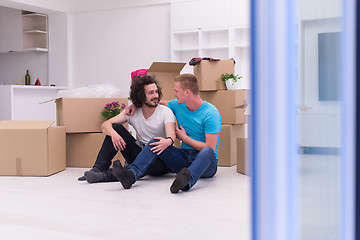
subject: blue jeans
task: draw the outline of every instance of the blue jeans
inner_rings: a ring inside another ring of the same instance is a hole
[[[170,170],[172,172],[177,173],[183,168],[188,168],[191,174],[188,186],[182,190],[189,190],[197,182],[200,177],[207,178],[213,177],[217,171],[217,160],[214,152],[211,147],[207,147],[201,150],[201,151],[185,149],[180,149],[173,146],[170,146],[163,151],[160,155],[157,155],[150,150],[153,147],[148,144],[158,141],[157,140],[151,139],[149,142],[137,157],[133,163],[128,166],[128,169],[134,173],[136,181],[141,177],[156,158],[160,158]]]
[[[111,167],[112,160],[118,151],[114,147],[110,136],[106,135],[101,148],[97,156],[96,162],[93,167],[95,167],[105,173],[105,181],[118,181],[115,176],[113,176]],[[122,124],[114,123],[113,128],[123,139],[126,143],[126,147],[121,153],[126,161],[127,163],[131,163],[135,160],[138,155],[142,150],[142,148],[136,144],[136,140],[128,131]],[[147,170],[143,175],[149,175],[154,176],[163,175],[169,172],[167,167],[165,165],[160,159],[156,159]]]

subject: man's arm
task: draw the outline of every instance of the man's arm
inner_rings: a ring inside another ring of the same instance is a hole
[[[101,127],[103,133],[111,137],[113,144],[114,148],[117,150],[122,150],[126,147],[126,143],[125,142],[119,134],[113,129],[112,124],[114,123],[118,123],[123,124],[127,121],[124,110],[123,112],[122,112],[116,116],[110,119],[109,119],[102,124]]]
[[[219,134],[220,133],[205,134],[206,140],[206,142],[205,143],[198,141],[195,140],[187,136],[185,129],[184,129],[181,125],[179,129],[177,126],[176,131],[176,136],[182,141],[188,145],[199,151],[206,147],[210,147],[215,151],[216,146]]]
[[[155,137],[153,138],[159,141],[157,142],[156,142],[149,144],[155,147],[149,149],[158,155],[162,153],[165,149],[173,144],[176,138],[175,129],[175,123],[173,122],[169,122],[165,124],[165,126],[166,138],[159,137]]]
[[[158,103],[165,106],[168,106],[169,100],[162,100]]]
[[[128,107],[126,107],[124,111],[125,115],[129,116],[133,116],[136,110],[136,106],[133,104],[129,105]]]

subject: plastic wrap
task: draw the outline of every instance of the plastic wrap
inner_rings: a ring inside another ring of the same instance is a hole
[[[129,90],[127,91],[118,88],[111,84],[105,83],[107,84],[103,84],[89,85],[85,87],[63,90],[58,91],[58,98],[109,98],[128,97],[129,95]]]

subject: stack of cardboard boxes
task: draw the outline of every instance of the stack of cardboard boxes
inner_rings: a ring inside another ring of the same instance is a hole
[[[41,121],[0,121],[0,165],[0,175],[47,176],[63,170],[67,167],[92,167],[105,137],[101,130],[101,125],[105,120],[100,114],[106,104],[115,101],[128,106],[128,98],[60,98],[56,100],[57,116],[57,127],[52,127],[53,122]],[[247,131],[245,108],[248,102],[248,90],[225,90],[224,86],[219,80],[222,73],[234,73],[234,60],[223,60],[212,62],[203,60],[194,67],[194,73],[198,79],[200,90],[200,96],[217,107],[222,117],[222,122],[218,153],[218,166],[233,166],[238,162],[237,171],[249,175],[249,164],[247,160],[249,141],[246,137]],[[150,67],[148,73],[157,79],[163,91],[163,100],[170,100],[174,98],[174,79],[184,67],[185,63],[154,62]],[[119,159],[124,164],[124,159],[119,152],[113,159]],[[179,141],[174,145],[180,147]]]
[[[128,105],[128,98],[60,98],[56,100],[57,116],[57,126],[65,126],[66,130],[66,167],[92,167],[94,164],[98,153],[102,145],[105,136],[102,132],[101,125],[105,120],[101,115],[101,111],[103,111],[105,105],[114,101],[117,101],[121,104]],[[124,164],[125,160],[119,152],[113,159],[119,159]]]
[[[105,120],[100,114],[106,104],[117,100],[121,104],[128,105],[128,98],[61,98],[56,100],[57,114],[57,124],[60,126],[66,126],[66,167],[92,167],[105,137],[101,130],[101,125]],[[163,90],[163,99],[167,100],[172,99],[174,94],[173,85],[175,76],[177,76],[185,65],[185,63],[154,62],[150,67],[147,74],[154,76],[158,81]],[[113,160],[119,159],[124,164],[125,160],[119,151]],[[126,128],[129,128],[126,123]]]
[[[248,103],[248,90],[224,90],[224,84],[219,81],[222,74],[226,73],[233,74],[234,72],[234,60],[227,60],[213,61],[203,60],[194,67],[194,73],[198,79],[200,90],[200,95],[202,99],[213,104],[219,111],[222,117],[222,123],[218,151],[218,166],[232,166],[236,164],[239,156],[244,153],[237,147],[237,139],[244,139],[247,135],[247,128],[245,110]]]

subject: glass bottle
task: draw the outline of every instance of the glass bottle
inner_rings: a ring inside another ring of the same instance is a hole
[[[29,70],[27,70],[25,77],[25,85],[30,85],[30,79]]]

